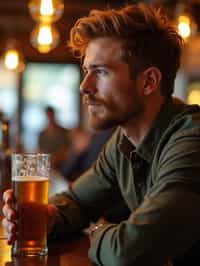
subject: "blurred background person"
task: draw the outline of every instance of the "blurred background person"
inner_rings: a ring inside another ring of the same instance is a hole
[[[63,176],[69,181],[73,181],[91,167],[91,166],[96,160],[104,145],[111,136],[115,129],[111,129],[97,132],[95,131],[92,132],[80,127],[76,127],[78,128],[73,129],[71,133],[70,132],[71,138],[71,150],[70,155],[67,159],[63,164],[61,171]]]
[[[45,111],[48,121],[47,126],[40,132],[38,140],[38,147],[40,152],[49,153],[51,154],[51,160],[52,168],[57,170],[59,171],[61,166],[63,162],[68,156],[69,149],[70,145],[69,133],[68,130],[59,125],[56,120],[55,115],[55,111],[53,107],[49,106],[45,107]]]

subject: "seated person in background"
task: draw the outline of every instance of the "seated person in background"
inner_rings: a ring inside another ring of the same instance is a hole
[[[103,146],[111,136],[113,132],[113,129],[109,129],[111,130],[106,130],[92,133],[86,132],[87,135],[84,137],[85,136],[80,137],[79,134],[75,137],[71,139],[72,145],[73,146],[74,144],[74,150],[73,148],[70,154],[70,155],[67,159],[63,164],[62,171],[63,176],[68,180],[74,180],[91,167],[92,163],[94,163],[98,156]]]
[[[53,107],[49,106],[45,107],[45,111],[47,118],[48,122],[47,127],[42,130],[39,135],[38,143],[39,149],[40,152],[49,153],[51,154],[51,160],[52,168],[55,169],[60,170],[63,161],[67,156],[70,143],[68,135],[68,130],[60,126],[57,122],[55,118],[55,111]]]
[[[73,128],[69,131],[69,135],[71,144],[70,149],[70,156],[74,154],[78,154],[84,151],[88,146],[91,140],[91,135],[92,137],[91,131],[87,129],[80,125],[77,127]]]
[[[88,105],[89,121],[90,126],[96,130],[118,127],[103,149],[94,165],[71,185],[70,190],[52,197],[48,206],[48,214],[49,238],[65,237],[67,239],[89,225],[92,220],[97,223],[89,228],[90,242],[89,256],[95,265],[112,266],[163,266],[170,260],[182,263],[174,265],[187,266],[200,265],[200,248],[193,249],[200,239],[200,108],[196,105],[188,105],[179,100],[172,97],[175,77],[180,64],[182,45],[182,39],[161,11],[143,4],[130,5],[118,10],[110,9],[104,11],[94,10],[89,15],[78,20],[71,32],[71,46],[75,52],[79,52],[85,74],[81,86],[84,102]],[[5,216],[3,223],[7,233],[8,243],[13,243],[16,238],[17,229],[15,225],[16,213],[13,207],[13,193],[11,189],[4,193],[5,204],[3,210]],[[120,222],[111,222],[101,218],[107,209],[118,205],[119,200],[131,210],[129,217],[122,216]],[[196,264],[189,254],[197,258]]]

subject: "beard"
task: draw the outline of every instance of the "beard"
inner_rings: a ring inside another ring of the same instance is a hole
[[[83,103],[87,105],[88,109],[88,123],[91,128],[95,130],[104,130],[115,127],[120,126],[125,126],[135,121],[143,112],[143,104],[142,100],[136,92],[128,98],[127,97],[123,99],[123,94],[122,97],[114,98],[110,97],[106,99],[100,98],[95,95],[87,94],[83,95]]]
[[[101,118],[100,116],[95,114],[96,113],[89,113],[88,116],[88,121],[89,127],[90,127],[95,130],[106,130],[114,127],[119,125],[119,121],[118,119],[114,120],[115,119],[111,118],[105,116]]]
[[[90,127],[95,130],[105,130],[113,127],[114,126],[118,125],[118,119],[115,121],[110,113],[110,112],[112,109],[110,105],[108,109],[106,102],[104,100],[89,94],[87,95],[83,95],[83,104],[87,106],[88,108],[87,112],[88,114],[88,121],[89,127]]]
[[[93,105],[88,107],[88,123],[89,127],[93,129],[98,131],[105,130],[115,127],[120,126],[124,126],[131,120],[139,114],[142,110],[140,105],[139,105],[131,110],[126,110],[122,111],[117,108],[116,106],[111,104],[111,102],[107,103],[100,101],[94,103],[93,101]]]

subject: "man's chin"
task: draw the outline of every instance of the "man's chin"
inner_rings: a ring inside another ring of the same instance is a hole
[[[98,123],[94,122],[96,123],[92,122],[89,122],[89,127],[92,129],[96,131],[97,129],[97,131],[105,129],[104,128],[104,126],[102,124]]]
[[[89,117],[88,123],[90,128],[91,128],[98,131],[103,130],[109,129],[113,127],[113,123],[110,121],[103,120],[95,118],[95,120],[93,117]]]

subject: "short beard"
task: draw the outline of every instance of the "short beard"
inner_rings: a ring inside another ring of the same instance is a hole
[[[93,118],[89,116],[88,119],[88,121],[89,127],[96,131],[100,131],[107,130],[111,128],[116,127],[119,125],[119,120],[115,120],[111,119],[103,120],[96,118],[98,119]]]

